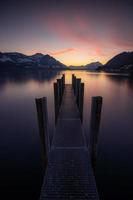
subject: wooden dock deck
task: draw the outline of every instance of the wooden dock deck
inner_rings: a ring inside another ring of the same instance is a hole
[[[68,84],[65,87],[59,111],[58,116],[51,147],[48,156],[48,162],[44,178],[43,184],[41,189],[40,200],[48,200],[46,199],[55,200],[63,199],[66,200],[72,199],[79,200],[83,199],[90,200],[97,200],[99,199],[92,167],[91,160],[88,148],[86,142],[84,134],[80,117],[80,113],[77,105],[75,96],[73,90],[72,85]]]

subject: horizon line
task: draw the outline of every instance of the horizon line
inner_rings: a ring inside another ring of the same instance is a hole
[[[102,64],[103,65],[105,65],[109,60],[118,55],[125,52],[128,53],[133,52],[133,51],[123,51],[120,53],[116,54],[107,61],[105,63],[101,62],[98,60],[94,61],[84,64],[76,64],[78,65],[71,64],[67,65],[69,64],[64,64],[64,62],[62,62],[58,59],[51,55],[52,54],[46,53],[46,54],[39,52],[31,54],[21,52],[15,51],[0,51],[0,53],[18,53],[22,54],[26,56],[32,56],[37,54],[41,54],[45,56],[48,55],[51,57],[52,57],[64,65],[68,67],[82,67],[89,64],[98,62]]]

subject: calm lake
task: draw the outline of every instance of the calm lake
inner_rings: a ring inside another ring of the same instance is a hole
[[[49,70],[50,71],[22,72],[15,72],[9,73],[5,72],[1,72],[0,77],[0,192],[3,196],[2,200],[6,200],[9,196],[12,199],[37,200],[39,197],[40,190],[43,179],[42,161],[41,158],[40,143],[35,102],[35,98],[46,96],[48,100],[48,108],[50,131],[50,135],[51,141],[54,125],[54,97],[53,84],[56,79],[60,77],[63,72],[66,76],[66,83],[71,83],[71,75],[73,73],[82,80],[85,84],[84,109],[84,130],[88,143],[89,141],[90,109],[92,96],[103,96],[103,103],[101,121],[98,144],[98,149],[96,173],[96,178],[99,195],[104,200],[113,200],[124,199],[129,200],[133,199],[133,79],[126,75],[99,73],[94,73],[83,71],[68,71],[60,72]]]

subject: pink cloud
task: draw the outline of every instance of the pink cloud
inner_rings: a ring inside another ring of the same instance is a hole
[[[90,22],[89,23],[87,19],[87,22],[84,17],[80,15],[75,15],[74,20],[75,18],[75,21],[78,26],[78,28],[82,30],[83,31],[87,30],[89,26],[89,29],[91,27]]]
[[[99,42],[100,42],[97,38],[93,32],[93,28],[91,28],[91,26],[89,22],[84,19],[85,18],[78,15],[75,15],[71,20],[66,18],[60,18],[52,16],[48,18],[47,24],[48,28],[53,35],[54,33],[54,35],[64,39],[65,40],[74,41],[72,42],[79,43],[85,45],[91,44],[95,45]]]
[[[101,24],[96,24],[92,22],[88,17],[83,14],[81,15],[76,13],[70,18],[65,16],[65,15],[61,17],[57,14],[56,16],[50,15],[47,21],[47,25],[45,28],[49,29],[48,30],[56,40],[58,46],[58,42],[59,42],[61,46],[61,43],[66,44],[72,44],[73,46],[78,48],[80,52],[92,57],[98,57],[102,59],[106,57],[109,57],[110,54],[111,56],[115,50],[116,54],[120,49],[126,50],[133,47],[133,43],[132,39],[125,36],[126,32],[122,31],[122,27],[120,27],[119,23],[119,19],[114,18],[109,21],[106,25],[107,26],[102,26],[102,22]],[[77,50],[73,48],[68,48],[66,49],[62,49],[58,51],[52,52],[49,53],[52,55],[61,55],[70,52],[74,52]]]
[[[104,52],[102,48],[98,47],[97,46],[94,50],[94,54],[97,56],[101,56],[102,57],[107,56],[107,53]]]
[[[58,51],[53,52],[49,52],[51,56],[52,54],[53,56],[56,55],[61,55],[66,53],[73,52],[77,51],[77,49],[73,48],[65,48],[67,49],[63,49]]]
[[[133,48],[133,41],[128,40],[123,38],[122,37],[117,35],[113,35],[111,39],[114,44],[120,47],[127,48]]]
[[[110,44],[114,44],[113,45],[126,50],[127,49],[133,48],[133,39],[132,34],[133,36],[133,31],[132,24],[130,24],[130,21],[129,21],[125,23],[120,16],[118,16],[113,18],[112,17],[110,27],[108,27],[108,32],[110,39]]]

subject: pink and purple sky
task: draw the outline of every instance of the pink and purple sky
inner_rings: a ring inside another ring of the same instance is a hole
[[[67,65],[83,65],[92,62],[99,61],[105,63],[115,55],[123,51],[133,51],[133,1],[129,0],[114,1],[96,0],[91,1],[87,0],[25,0],[21,1],[17,0],[5,0],[1,3],[0,10],[0,51],[5,52],[21,52],[28,55],[38,53],[49,54],[57,59]]]

